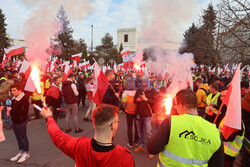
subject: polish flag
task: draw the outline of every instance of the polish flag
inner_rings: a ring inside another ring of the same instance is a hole
[[[83,63],[79,63],[79,67],[82,68],[86,67],[85,66],[84,61]]]
[[[141,70],[143,68],[145,68],[145,61],[143,61],[140,65]]]
[[[24,52],[23,48],[21,44],[20,44],[13,46],[7,49],[4,49],[5,54],[4,55],[2,63],[2,68],[4,68],[5,64],[10,60],[11,56],[20,55],[18,54],[23,54]]]
[[[124,64],[122,63],[118,65],[120,71],[121,70],[124,68]]]
[[[114,63],[113,72],[113,73],[117,73],[118,70],[117,69],[116,63]]]
[[[89,61],[85,61],[87,62],[84,62],[85,68],[89,68],[90,64]]]
[[[63,68],[65,68],[68,63],[69,65],[69,61],[65,61],[62,65]]]
[[[122,56],[129,54],[130,54],[130,52],[129,48],[126,48],[122,50],[121,53]]]
[[[30,75],[32,70],[31,65],[28,61],[24,60],[20,68],[19,73],[23,73],[25,74],[25,78],[26,82],[25,85],[24,90],[30,92],[35,92],[36,90],[35,84],[34,83],[31,77],[31,75]]]
[[[241,100],[240,81],[241,81],[240,74],[240,63],[237,68],[234,76],[227,91],[225,98],[223,100],[223,104],[227,105],[227,111],[224,120],[223,124],[222,133],[225,139],[227,139],[232,133],[236,131],[241,130]]]
[[[3,69],[7,61],[6,54],[4,54],[1,66],[2,70]]]
[[[75,60],[74,59],[72,64],[71,65],[72,70],[73,69],[77,67],[77,61]]]
[[[51,61],[47,61],[46,64],[46,68],[45,66],[46,72],[50,72]]]
[[[72,55],[72,57],[70,57],[70,60],[74,60],[78,62],[80,62],[80,59],[82,55],[82,53],[77,53],[79,54]]]
[[[29,67],[30,65],[30,63],[28,61],[24,60],[23,62],[22,60],[21,66],[19,72],[20,73],[25,73]]]
[[[9,57],[21,54],[25,53],[24,52],[24,50],[21,44],[19,44],[14,46],[13,46],[7,49],[4,49],[6,54],[6,57],[9,58]]]
[[[80,63],[79,66],[79,67],[84,68],[85,68],[85,69],[89,67],[89,61],[85,61],[87,62]]]
[[[53,59],[51,63],[50,70],[50,72],[55,72],[55,71],[57,67],[56,63],[58,62],[58,58],[56,57],[54,58]]]
[[[22,64],[22,61],[20,60],[19,59],[16,66],[18,71],[18,68],[19,70]]]
[[[96,88],[93,92],[93,102],[97,104],[98,105],[102,103],[104,95],[109,85],[109,82],[104,74],[100,69],[99,65],[95,62],[94,65],[94,73],[95,77],[94,80],[94,84]]]
[[[61,58],[59,62],[60,66],[62,65],[62,60]]]
[[[73,72],[72,69],[71,69],[69,64],[70,64],[68,60],[67,63],[65,67],[65,70],[62,77],[62,81],[65,81],[68,77],[69,74]]]

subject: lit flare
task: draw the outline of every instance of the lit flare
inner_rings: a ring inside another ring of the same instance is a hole
[[[171,113],[172,103],[172,97],[169,95],[168,94],[164,100],[164,104],[166,111],[165,113],[168,115]]]
[[[36,66],[32,66],[32,69],[31,74],[30,74],[36,88],[38,94],[41,94],[40,80],[39,76],[40,72],[38,68]]]
[[[135,64],[134,67],[136,70],[140,70],[140,65],[139,64]]]

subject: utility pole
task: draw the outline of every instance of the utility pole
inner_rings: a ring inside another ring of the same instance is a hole
[[[91,53],[93,57],[93,25],[91,25]]]

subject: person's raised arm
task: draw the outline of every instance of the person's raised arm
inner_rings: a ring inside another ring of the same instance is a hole
[[[44,107],[42,112],[41,113],[42,116],[47,119],[47,126],[48,132],[54,144],[62,151],[67,155],[73,159],[74,159],[76,151],[76,149],[78,141],[81,138],[76,138],[64,133],[58,126],[52,116],[52,113],[49,108]]]

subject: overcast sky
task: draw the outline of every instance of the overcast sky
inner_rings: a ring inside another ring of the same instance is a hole
[[[116,35],[117,29],[122,28],[136,28],[140,31],[140,14],[139,14],[142,4],[149,0],[91,0],[93,8],[91,12],[80,21],[71,21],[71,26],[74,31],[73,35],[75,39],[84,38],[88,46],[90,46],[91,40],[91,25],[94,25],[94,46],[100,44],[100,40],[107,31],[114,37],[114,42],[116,45]],[[20,0],[0,0],[0,7],[5,15],[6,19],[7,27],[7,32],[12,38],[19,39],[23,39],[22,28],[25,22],[29,17],[32,13],[30,7],[25,6]],[[174,42],[180,43],[183,37],[184,31],[190,26],[192,22],[198,23],[199,19],[199,15],[201,15],[201,11],[206,8],[211,1],[215,4],[219,0],[192,0],[197,2],[198,7],[192,14],[192,18],[185,22],[178,22],[180,28],[175,35],[176,37]],[[192,8],[192,6],[187,6],[187,8]],[[185,1],[190,1],[188,0],[182,0]]]

